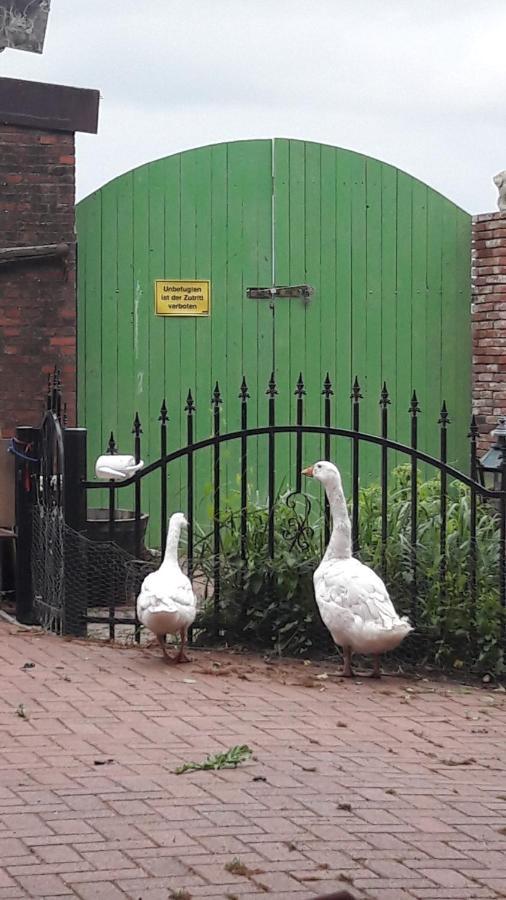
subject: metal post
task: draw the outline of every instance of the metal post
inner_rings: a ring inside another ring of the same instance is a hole
[[[503,445],[501,456],[501,486],[500,509],[500,596],[502,616],[502,627],[501,631],[503,651],[506,647],[506,446]]]
[[[352,538],[353,554],[358,556],[360,551],[359,530],[359,487],[360,483],[359,466],[359,441],[358,437],[354,436],[352,446]],[[354,432],[358,433],[360,429],[360,401],[362,398],[358,377],[355,377],[351,395],[352,403],[352,427]]]
[[[16,565],[16,617],[19,622],[28,625],[37,624],[37,618],[34,609],[34,602],[31,565],[34,491],[32,475],[39,469],[16,456],[15,469]],[[33,455],[38,456],[39,429],[30,427],[18,427],[16,431],[16,439],[26,446],[30,445],[34,448]]]
[[[87,477],[87,428],[69,428],[64,430],[64,462],[63,495],[65,525],[78,533],[84,533],[87,525],[87,496],[83,484]],[[87,632],[86,614],[87,610],[87,592],[82,589],[86,582],[87,563],[84,543],[77,538],[76,551],[72,559],[65,558],[64,575],[65,579],[63,621],[62,626],[63,633],[80,637],[86,636]],[[68,540],[65,534],[64,541]]]

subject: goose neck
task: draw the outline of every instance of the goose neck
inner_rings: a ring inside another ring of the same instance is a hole
[[[326,491],[333,523],[333,527],[331,535],[324,559],[344,559],[352,557],[351,525],[345,497],[340,482],[336,480],[330,484],[326,485]]]
[[[179,525],[175,524],[171,524],[167,533],[166,546],[163,563],[172,564],[177,563],[178,559],[178,549],[181,529]]]

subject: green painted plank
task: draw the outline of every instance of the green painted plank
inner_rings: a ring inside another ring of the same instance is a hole
[[[336,392],[337,354],[338,331],[341,327],[339,301],[337,289],[337,160],[339,153],[335,148],[321,145],[321,189],[320,193],[321,229],[320,296],[319,300],[320,310],[321,350],[320,357],[319,416],[318,422],[323,424],[325,402],[322,394],[323,382],[328,372]],[[343,469],[341,454],[337,455],[337,442],[333,442],[336,447],[335,457],[340,467],[343,478],[347,478],[346,463]],[[321,455],[324,455],[324,442],[321,441]],[[335,418],[335,403],[333,403],[333,415]]]
[[[212,245],[212,206],[211,183],[212,178],[211,155],[207,147],[195,151],[193,181],[196,201],[195,238],[195,278],[211,281],[212,269],[211,259]],[[195,345],[196,359],[195,388],[196,396],[205,401],[210,399],[214,384],[213,362],[211,348],[211,318],[204,317],[195,320]],[[211,478],[211,454],[208,452],[197,454],[195,461],[195,477],[198,485],[210,484]],[[211,424],[209,419],[207,424],[201,415],[200,422],[200,433],[202,437],[210,433]],[[199,496],[199,501],[196,505],[196,514],[199,519],[204,515],[203,498]],[[211,283],[211,317],[214,309],[213,286]],[[226,418],[226,402],[221,405],[222,418]],[[223,393],[224,385],[220,385]]]
[[[272,176],[272,141],[254,141],[250,152],[244,154],[249,161],[244,177],[245,190],[243,216],[243,251],[245,262],[242,299],[243,311],[243,372],[248,372],[252,366],[256,374],[256,390],[253,383],[253,390],[257,400],[257,423],[267,420],[267,405],[266,390],[273,364],[273,340],[272,313],[268,303],[246,298],[245,289],[250,286],[271,284],[273,271],[272,248],[272,203],[273,199]],[[258,484],[267,485],[267,469],[266,438],[258,440],[259,451],[257,460]],[[256,331],[257,337],[256,348],[251,338]]]
[[[290,268],[290,219],[291,209],[290,184],[290,156],[291,142],[284,139],[275,139],[273,148],[274,156],[273,176],[274,184],[273,207],[274,239],[274,280],[277,285],[288,285],[292,283],[292,274]],[[284,423],[290,423],[293,417],[292,398],[296,380],[291,363],[292,341],[297,339],[297,329],[292,330],[293,301],[285,299],[276,303],[275,314],[275,343],[276,377],[279,393],[276,406],[278,421]],[[295,460],[293,456],[294,441],[289,435],[277,437],[276,446],[276,471],[284,477],[291,488],[295,485]]]
[[[336,245],[337,237],[336,208],[337,185],[336,151],[333,147],[321,145],[321,179],[320,202],[321,215],[320,286],[320,294],[317,300],[320,308],[320,343],[321,341],[319,384],[320,406],[320,418],[323,423],[324,407],[323,398],[321,393],[323,381],[328,371],[332,381],[335,381],[338,320],[337,289]]]
[[[314,275],[308,271],[307,243],[306,238],[307,226],[307,197],[306,146],[304,142],[293,140],[289,142],[288,177],[289,231],[289,284],[310,283]],[[295,421],[293,394],[300,371],[307,386],[308,378],[308,366],[306,332],[307,324],[307,311],[302,302],[298,300],[288,300],[289,309],[285,314],[289,322],[289,338],[288,355],[277,354],[277,373],[283,369],[287,371],[286,389],[290,396],[285,400],[286,416]],[[303,446],[303,461],[307,464],[314,462],[319,453],[315,448],[315,441],[306,436]],[[288,474],[293,485],[295,478],[295,442],[292,438]],[[310,302],[311,307],[320,302],[316,293]],[[305,421],[308,422],[307,394],[305,398]],[[275,247],[277,267],[279,265],[279,255]]]
[[[427,414],[427,401],[429,392],[431,392],[430,377],[425,365],[425,348],[427,341],[426,321],[427,285],[427,187],[415,179],[412,183],[412,346],[411,381],[419,400],[421,411],[418,421],[418,443],[420,448],[426,451],[428,444],[428,434],[437,432],[436,423],[431,421]]]
[[[450,403],[452,398],[444,396],[441,380],[442,358],[442,233],[443,201],[440,195],[429,190],[427,196],[427,289],[426,312],[426,337],[425,346],[419,347],[418,351],[424,360],[427,374],[427,388],[424,400],[424,415],[428,422],[427,441],[428,453],[438,456],[440,451],[439,435],[437,425],[443,399]]]
[[[181,201],[180,231],[181,235],[180,255],[181,265],[181,278],[190,280],[196,278],[196,232],[198,212],[198,200],[196,180],[196,164],[195,151],[186,151],[181,156],[181,179],[180,183]],[[196,393],[196,320],[192,318],[174,319],[174,326],[179,331],[180,341],[181,365],[184,395],[191,388],[197,409],[194,419],[195,438],[209,434],[210,396]],[[181,482],[181,508],[185,509],[187,505],[186,481],[183,468],[183,476]],[[195,512],[198,508],[198,492],[195,492]],[[184,429],[184,420],[181,425]]]
[[[393,402],[388,407],[388,424],[389,434],[395,439],[397,435],[397,406],[395,402],[395,389],[397,374],[397,293],[396,289],[397,257],[397,170],[384,164],[381,171],[381,274],[382,315],[381,324],[381,381],[386,383],[388,391],[393,394]]]
[[[457,241],[457,271],[456,324],[458,353],[456,364],[458,375],[458,387],[455,402],[455,437],[456,441],[455,456],[457,467],[467,472],[469,456],[467,437],[472,410],[471,398],[472,394],[471,375],[472,348],[471,331],[471,237],[472,221],[471,216],[457,208],[456,215]]]
[[[379,397],[381,389],[382,335],[382,164],[374,160],[366,159],[366,331],[366,380],[364,384],[363,419],[363,429],[369,433],[378,434],[380,429],[379,410]],[[378,480],[380,471],[380,454],[376,447],[364,447],[362,471],[367,480]]]
[[[184,408],[188,388],[181,358],[180,330],[179,319],[165,317],[163,322],[164,342],[163,372],[169,419],[168,426],[168,452],[186,444],[186,426]],[[182,157],[178,154],[164,159],[164,277],[168,280],[181,278],[181,261],[180,257],[181,235],[180,227],[181,213],[180,178]],[[185,508],[182,502],[181,489],[182,478],[186,475],[185,464],[178,461],[171,464],[168,471],[168,515]]]
[[[306,267],[305,280],[316,290],[313,299],[303,307],[305,320],[305,360],[304,377],[307,394],[305,405],[306,420],[319,423],[320,413],[322,376],[321,355],[321,335],[324,322],[321,318],[322,309],[321,296],[321,198],[322,192],[321,173],[321,145],[314,143],[305,143],[305,170],[306,178],[305,223]],[[308,436],[305,444],[313,462],[323,456],[323,440],[316,436]]]
[[[158,456],[158,448],[152,448],[149,409],[150,387],[150,349],[149,345],[150,329],[150,320],[153,313],[152,293],[149,277],[149,166],[143,166],[133,172],[133,256],[134,342],[133,367],[135,400],[134,409],[130,411],[130,416],[138,412],[142,427],[141,446],[142,458],[147,465]],[[142,481],[142,511],[151,514],[152,479]],[[156,547],[159,535],[149,525],[147,539],[149,546],[152,542]],[[125,449],[134,452],[134,437],[132,433]]]
[[[336,317],[336,367],[333,380],[334,398],[334,418],[339,427],[351,428],[351,416],[350,393],[354,372],[352,366],[352,192],[354,153],[341,150],[337,152],[336,165],[336,297],[337,304]],[[351,474],[351,449],[349,441],[333,441],[332,445],[339,459],[339,466],[342,472],[346,490],[349,489]]]
[[[117,356],[118,300],[119,293],[118,284],[117,207],[117,182],[114,181],[102,190],[102,245],[101,290],[102,296],[101,319],[102,348],[101,359],[101,406],[102,410],[101,421],[101,447],[105,450],[110,432],[117,434],[118,416],[118,377]]]
[[[400,442],[410,444],[410,417],[408,411],[410,406],[413,387],[411,380],[412,354],[412,178],[399,171],[398,177],[397,212],[397,331],[396,335],[397,351],[397,375],[395,395],[391,400],[397,404],[397,430]]]
[[[118,406],[118,422],[115,437],[119,448],[129,451],[132,446],[132,419],[135,406],[134,365],[134,290],[133,267],[133,174],[130,172],[117,179],[117,204],[118,218],[117,241],[118,286],[119,294],[117,332],[117,374],[120,391]],[[134,496],[133,491],[130,487],[121,493],[121,502],[129,508],[133,508]]]
[[[151,164],[148,169],[148,279],[146,301],[148,312],[149,346],[148,370],[149,374],[148,421],[144,427],[146,432],[149,428],[149,442],[152,459],[160,456],[160,430],[158,418],[162,401],[166,393],[164,371],[165,319],[154,315],[154,281],[165,277],[165,167],[163,159]],[[150,545],[160,548],[161,521],[160,514],[160,485],[158,472],[143,481],[148,490],[150,518]]]
[[[104,450],[102,438],[102,391],[101,380],[102,344],[101,321],[102,298],[101,287],[102,238],[101,230],[102,224],[102,192],[95,192],[87,200],[87,224],[88,228],[86,242],[86,300],[92,303],[91,309],[86,311],[86,333],[85,337],[86,351],[85,365],[86,377],[86,405],[84,411],[84,424],[89,428],[88,443],[88,470],[93,473],[95,460]],[[101,499],[93,497],[91,501],[93,505],[98,505]]]
[[[442,244],[443,250],[442,273],[442,346],[443,350],[442,381],[443,394],[447,399],[447,406],[452,417],[458,390],[461,389],[457,363],[460,350],[458,343],[458,333],[456,325],[457,303],[457,241],[456,208],[451,202],[445,201],[443,207],[443,233]],[[457,434],[454,426],[449,429],[448,438],[448,458],[451,464],[456,462]]]
[[[250,426],[266,420],[266,388],[272,366],[272,320],[268,304],[246,298],[246,288],[270,283],[272,275],[271,248],[271,198],[272,194],[271,161],[271,142],[266,141],[230,143],[228,153],[228,276],[226,336],[227,344],[227,389],[236,403],[243,374],[246,377],[251,397],[248,408]],[[265,491],[266,478],[264,438],[249,443],[249,466],[251,485],[254,490],[259,486]],[[230,448],[238,461],[239,447]],[[235,416],[240,408],[237,403]]]

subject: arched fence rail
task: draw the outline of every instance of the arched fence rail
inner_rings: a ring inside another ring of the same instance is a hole
[[[478,429],[474,415],[469,426],[469,472],[456,470],[447,460],[447,435],[451,422],[444,402],[438,419],[440,457],[431,456],[418,447],[418,419],[422,411],[415,391],[409,409],[411,444],[407,446],[389,436],[389,393],[384,383],[379,395],[380,434],[363,433],[360,426],[361,388],[356,378],[351,390],[351,428],[332,424],[332,384],[328,373],[321,384],[323,425],[304,422],[305,387],[302,372],[295,386],[295,423],[277,423],[276,412],[277,388],[273,372],[266,388],[267,424],[250,427],[248,420],[249,391],[245,377],[238,390],[240,429],[222,431],[222,396],[217,382],[211,396],[211,435],[194,441],[196,405],[190,389],[185,402],[187,444],[169,451],[169,411],[164,399],[160,411],[160,457],[123,481],[86,480],[86,430],[67,428],[63,422],[60,385],[55,381],[48,389],[48,408],[43,429],[18,429],[18,446],[33,446],[33,463],[27,462],[26,454],[18,452],[17,504],[20,578],[18,589],[18,617],[25,621],[32,619],[42,598],[34,599],[33,585],[25,573],[28,556],[32,575],[37,565],[28,509],[31,505],[40,517],[59,517],[75,533],[86,535],[88,498],[97,490],[108,491],[107,539],[116,544],[118,523],[116,515],[123,491],[133,487],[134,559],[141,563],[143,556],[142,510],[143,488],[146,478],[159,478],[160,526],[159,545],[162,555],[166,543],[172,464],[179,460],[186,463],[186,514],[188,521],[186,564],[190,578],[194,572],[196,538],[195,497],[195,462],[201,452],[210,450],[212,478],[211,498],[212,596],[215,634],[219,634],[222,585],[223,447],[237,445],[239,497],[240,558],[244,565],[248,559],[248,517],[250,509],[248,470],[251,442],[264,437],[267,443],[262,453],[267,465],[267,547],[270,560],[276,557],[275,524],[279,500],[276,476],[276,443],[284,434],[294,442],[292,483],[295,489],[282,499],[293,511],[293,535],[286,538],[303,553],[305,529],[310,528],[311,498],[303,492],[301,469],[316,460],[306,458],[305,445],[310,436],[318,436],[323,458],[331,458],[332,438],[345,438],[351,446],[351,508],[354,554],[361,554],[360,488],[362,447],[379,447],[380,524],[379,531],[381,568],[388,585],[388,539],[389,489],[392,457],[406,461],[409,471],[409,614],[416,627],[418,619],[418,588],[420,576],[419,547],[420,469],[425,466],[437,471],[439,479],[438,515],[439,531],[439,590],[444,603],[447,575],[449,487],[453,481],[467,489],[469,498],[467,568],[465,589],[470,601],[472,633],[479,588],[477,574],[480,550],[477,540],[477,504],[487,503],[496,519],[499,535],[496,581],[502,616],[501,642],[505,649],[504,613],[506,606],[506,459],[502,459],[500,474],[501,491],[486,488],[477,454]],[[69,615],[70,591],[76,592],[76,579],[68,569],[73,563],[62,545],[62,608],[59,630],[82,635],[90,624],[105,623],[113,640],[117,624],[132,626],[136,641],[140,640],[140,625],[134,616],[117,615],[117,597],[112,590],[107,613],[90,615],[85,598]],[[133,423],[133,455],[137,464],[142,458],[142,425],[136,412]],[[328,542],[331,527],[328,505],[325,500],[322,537]],[[107,452],[114,456],[117,450],[112,433]],[[30,490],[26,488],[26,467],[31,471]],[[53,440],[46,439],[50,416]],[[81,564],[85,566],[86,550],[81,550]],[[296,510],[295,497],[302,499]]]

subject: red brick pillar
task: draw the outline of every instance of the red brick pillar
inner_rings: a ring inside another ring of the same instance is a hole
[[[76,130],[97,131],[98,92],[0,78],[0,430],[4,437],[12,435],[18,425],[38,425],[43,411],[47,375],[56,366],[61,368],[69,425],[75,425],[76,372],[75,225],[75,171],[74,138]]]
[[[488,448],[490,444],[489,434],[500,415],[506,415],[506,213],[497,212],[476,216],[473,221],[473,304],[472,308],[473,338],[473,409],[477,416],[480,429],[480,449]]]

